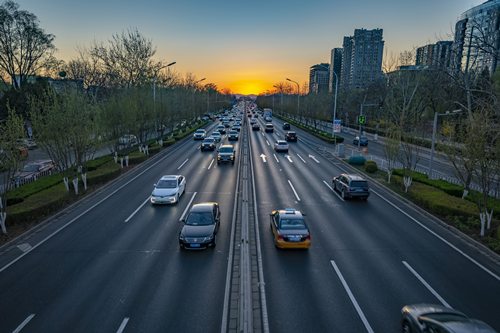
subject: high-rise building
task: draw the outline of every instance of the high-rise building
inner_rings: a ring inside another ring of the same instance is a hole
[[[455,27],[455,37],[453,47],[454,57],[452,67],[457,70],[467,71],[471,70],[482,71],[487,68],[491,75],[496,70],[498,59],[500,55],[500,0],[489,0],[482,4],[474,7],[463,13],[460,18]]]
[[[348,37],[344,37],[342,62],[341,69],[341,85],[345,88],[363,88],[383,78],[381,69],[383,53],[384,42],[382,38],[383,34],[383,29],[377,29],[369,30],[363,29],[355,29],[354,36]]]
[[[341,79],[342,57],[343,49],[341,48],[335,48],[331,50],[331,58],[329,76],[329,92],[332,93],[335,91],[335,84],[337,81],[340,85]]]
[[[329,63],[322,63],[320,64],[314,65],[310,67],[309,88],[309,93],[313,93],[316,94],[326,92],[328,91],[329,77]]]
[[[439,41],[439,42],[421,47],[417,48],[416,53],[416,66],[428,66],[431,68],[449,68],[450,64],[452,48],[453,41]]]

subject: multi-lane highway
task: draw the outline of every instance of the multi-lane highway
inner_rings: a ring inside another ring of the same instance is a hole
[[[372,193],[368,201],[344,201],[332,190],[331,177],[350,169],[326,150],[323,142],[297,129],[299,142],[290,144],[289,153],[274,153],[273,142],[284,137],[280,121],[274,120],[275,132],[251,131],[246,116],[240,139],[237,143],[237,164],[216,165],[215,153],[199,151],[199,141],[187,139],[169,148],[48,222],[44,226],[0,249],[0,332],[218,332],[235,329],[227,324],[233,314],[243,312],[228,294],[235,287],[229,274],[234,263],[230,246],[233,233],[243,215],[257,224],[262,276],[255,272],[251,284],[261,287],[263,299],[254,298],[252,308],[259,313],[259,324],[251,325],[257,330],[269,328],[270,332],[400,332],[400,309],[405,304],[425,302],[448,305],[486,322],[500,331],[500,267],[495,260],[476,251],[460,238],[443,228],[431,217],[409,206],[378,185],[371,182]],[[222,216],[216,248],[193,252],[180,250],[178,244],[179,221],[192,204],[205,201],[219,201]],[[312,237],[312,247],[305,251],[282,251],[274,247],[269,225],[269,214],[274,208],[296,208],[305,213]],[[176,205],[154,207],[147,201],[154,183],[164,174],[183,174],[187,180],[186,192]],[[234,214],[234,207],[241,209],[248,206],[234,201],[241,200],[238,175],[250,180],[251,207],[256,214]],[[239,165],[248,152],[248,167]]]

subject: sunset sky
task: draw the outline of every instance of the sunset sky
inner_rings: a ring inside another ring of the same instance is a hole
[[[220,88],[228,88],[237,93],[256,94],[263,92],[288,77],[301,83],[307,82],[309,67],[314,64],[329,61],[330,50],[335,47],[341,47],[344,36],[353,34],[355,28],[382,28],[385,42],[385,53],[389,55],[441,40],[450,40],[457,18],[466,10],[485,1],[473,0],[324,0],[256,0],[252,1],[238,0],[231,1],[225,0],[99,0],[17,0],[21,7],[37,15],[44,30],[56,36],[57,56],[65,61],[76,57],[78,47],[89,46],[92,41],[106,41],[114,34],[135,27],[157,47],[156,59],[178,63],[172,67],[179,74],[193,73],[198,78],[206,77],[205,83],[214,83]]]

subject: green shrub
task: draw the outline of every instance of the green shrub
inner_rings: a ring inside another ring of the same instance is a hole
[[[439,179],[429,179],[427,175],[425,174],[414,171],[411,171],[410,173],[412,180],[421,183],[437,188],[453,196],[461,198],[463,193],[463,187],[459,185],[449,183],[449,182]],[[403,169],[395,169],[393,172],[394,175],[403,176]]]
[[[348,163],[352,165],[359,165],[361,166],[365,164],[366,160],[367,159],[363,156],[359,155],[355,156],[351,156],[348,160]]]
[[[378,167],[376,162],[371,160],[365,162],[365,171],[369,173],[374,173],[378,171]]]
[[[7,195],[7,205],[15,204],[21,202],[26,198],[32,195],[54,186],[62,182],[62,174],[52,174],[54,175],[45,176],[40,178],[33,182],[25,184],[21,186],[10,191]]]
[[[91,171],[95,170],[101,166],[113,160],[113,157],[110,155],[106,155],[87,162],[86,165],[87,171]]]
[[[141,163],[146,160],[147,160],[148,156],[147,157],[144,153],[137,151],[135,151],[130,154],[129,155],[129,165],[132,165]]]
[[[106,165],[101,165],[98,169],[91,171],[87,173],[87,184],[90,186],[98,184],[104,183],[118,176],[121,172],[121,165],[111,160]]]

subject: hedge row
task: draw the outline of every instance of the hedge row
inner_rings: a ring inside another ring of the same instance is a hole
[[[425,174],[414,171],[411,171],[410,174],[413,180],[436,188],[441,190],[450,195],[461,198],[463,194],[463,187],[459,185],[449,183],[443,180],[437,179],[429,179],[427,175]],[[404,173],[403,169],[396,169],[393,171],[393,175],[401,176],[402,177]]]

